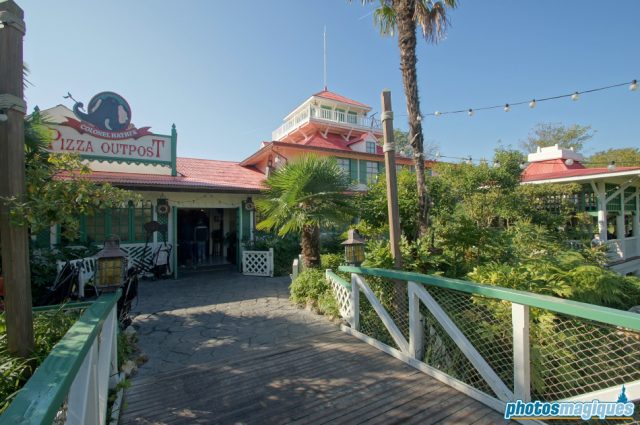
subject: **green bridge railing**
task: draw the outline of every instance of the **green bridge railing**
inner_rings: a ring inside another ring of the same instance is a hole
[[[345,330],[498,410],[504,409],[505,403],[513,400],[568,401],[616,401],[623,385],[630,401],[640,401],[640,314],[506,288],[423,274],[383,269],[341,266],[338,271],[351,274],[351,283],[347,282],[335,273],[327,269],[326,278],[331,285],[342,315],[349,325]]]
[[[121,294],[120,290],[114,293],[104,294],[97,301],[90,303],[74,303],[69,308],[86,308],[82,315],[52,350],[18,394],[15,399],[0,418],[0,424],[15,425],[21,424],[40,425],[55,423],[78,424],[93,424],[106,423],[108,389],[115,387],[117,376],[117,301]],[[51,307],[34,308],[37,311],[45,311]]]

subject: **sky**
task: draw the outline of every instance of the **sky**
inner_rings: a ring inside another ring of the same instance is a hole
[[[323,88],[323,30],[326,25],[328,89],[380,109],[381,90],[391,89],[396,128],[406,129],[406,110],[396,38],[382,37],[373,22],[372,5],[363,6],[359,0],[186,1],[182,2],[153,0],[77,1],[15,0],[24,10],[27,28],[24,56],[30,71],[26,95],[29,108],[74,104],[62,96],[68,92],[86,105],[95,93],[112,90],[126,98],[132,109],[132,122],[138,127],[149,126],[158,133],[168,134],[173,123],[178,127],[178,156],[239,161],[254,153],[296,106]],[[496,105],[565,94],[640,79],[640,57],[638,53],[640,1],[624,0],[612,3],[588,0],[460,0],[459,7],[450,13],[451,25],[444,40],[436,46],[418,39],[418,80],[423,114]],[[631,93],[626,86],[581,96],[575,103],[569,99],[540,103],[534,110],[524,105],[506,113],[500,109],[467,114],[426,117],[423,121],[426,142],[438,146],[442,156],[490,158],[497,145],[518,148],[537,123],[588,124],[596,133],[585,149],[585,154],[616,147],[640,147],[640,90]]]

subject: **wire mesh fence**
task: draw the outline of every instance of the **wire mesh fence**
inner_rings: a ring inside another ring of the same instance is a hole
[[[531,348],[532,398],[546,401],[558,400],[617,386],[640,380],[640,333],[626,329],[597,322],[554,313],[536,308],[531,308]]]
[[[403,281],[396,281],[379,277],[366,277],[366,283],[372,290],[382,305],[389,314],[400,331],[408,341],[409,336],[409,320],[408,301],[407,282]],[[367,322],[372,322],[371,329],[373,331],[379,329],[372,323],[377,323],[375,318],[367,316],[364,319],[361,314],[360,324],[363,329],[367,328]],[[366,297],[360,296],[361,303]],[[376,314],[371,306],[371,311]],[[361,330],[365,334],[374,337]]]
[[[640,331],[532,307],[529,312],[531,389],[532,400],[557,401],[590,393],[595,391],[614,388],[640,380]],[[425,285],[426,290],[489,366],[510,390],[514,392],[514,370],[512,302],[440,287]],[[423,331],[421,361],[489,395],[497,397],[488,384],[431,311],[421,301],[419,310]],[[409,336],[408,285],[406,281],[397,281],[376,276],[365,276],[365,281],[407,340]],[[392,347],[398,348],[393,339],[367,297],[360,294],[360,332]],[[610,423],[640,423],[636,418],[632,421],[610,421]]]
[[[506,385],[513,392],[513,335],[511,321],[511,308],[509,303],[457,291],[434,287],[429,287],[429,293],[487,363]],[[484,392],[493,395],[486,382],[426,307],[422,304],[420,311],[424,319],[424,362],[440,369],[444,365],[448,365],[447,369],[441,369],[450,375]]]

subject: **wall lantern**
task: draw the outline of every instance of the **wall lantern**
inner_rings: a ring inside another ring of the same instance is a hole
[[[254,211],[255,209],[255,205],[251,197],[248,197],[245,202],[245,210],[250,211]]]
[[[104,248],[96,254],[97,265],[96,270],[96,276],[95,281],[96,289],[104,291],[114,291],[121,286],[124,281],[127,263],[127,253],[120,249],[120,242],[119,238],[113,236],[104,242]]]
[[[345,246],[345,259],[347,264],[354,266],[359,267],[364,260],[364,246],[365,242],[360,236],[357,230],[351,228],[348,233],[348,239],[341,244]]]

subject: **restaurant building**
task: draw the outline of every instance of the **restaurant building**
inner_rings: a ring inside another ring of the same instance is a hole
[[[80,235],[77,241],[65,241],[59,228],[52,227],[48,241],[51,246],[68,245],[101,245],[106,238],[112,235],[119,237],[122,247],[134,262],[150,265],[161,248],[169,252],[171,273],[177,278],[181,271],[235,263],[240,270],[243,246],[254,237],[256,219],[253,200],[264,189],[263,182],[268,175],[294,158],[307,154],[335,157],[340,165],[352,178],[361,191],[384,170],[384,158],[381,146],[381,122],[373,117],[369,106],[324,89],[311,96],[284,118],[284,123],[273,132],[271,140],[264,142],[254,154],[239,162],[178,157],[178,133],[174,124],[164,133],[155,133],[148,127],[136,127],[131,122],[131,108],[124,98],[114,92],[103,92],[92,97],[85,111],[84,105],[76,101],[71,108],[61,105],[41,111],[53,133],[50,151],[78,153],[94,171],[86,178],[136,192],[143,198],[140,204],[102,211],[95,215],[80,217]],[[412,159],[397,157],[398,167],[412,167]],[[149,232],[144,226],[153,220],[159,223],[157,231]],[[198,242],[206,243],[204,259],[198,257]]]

